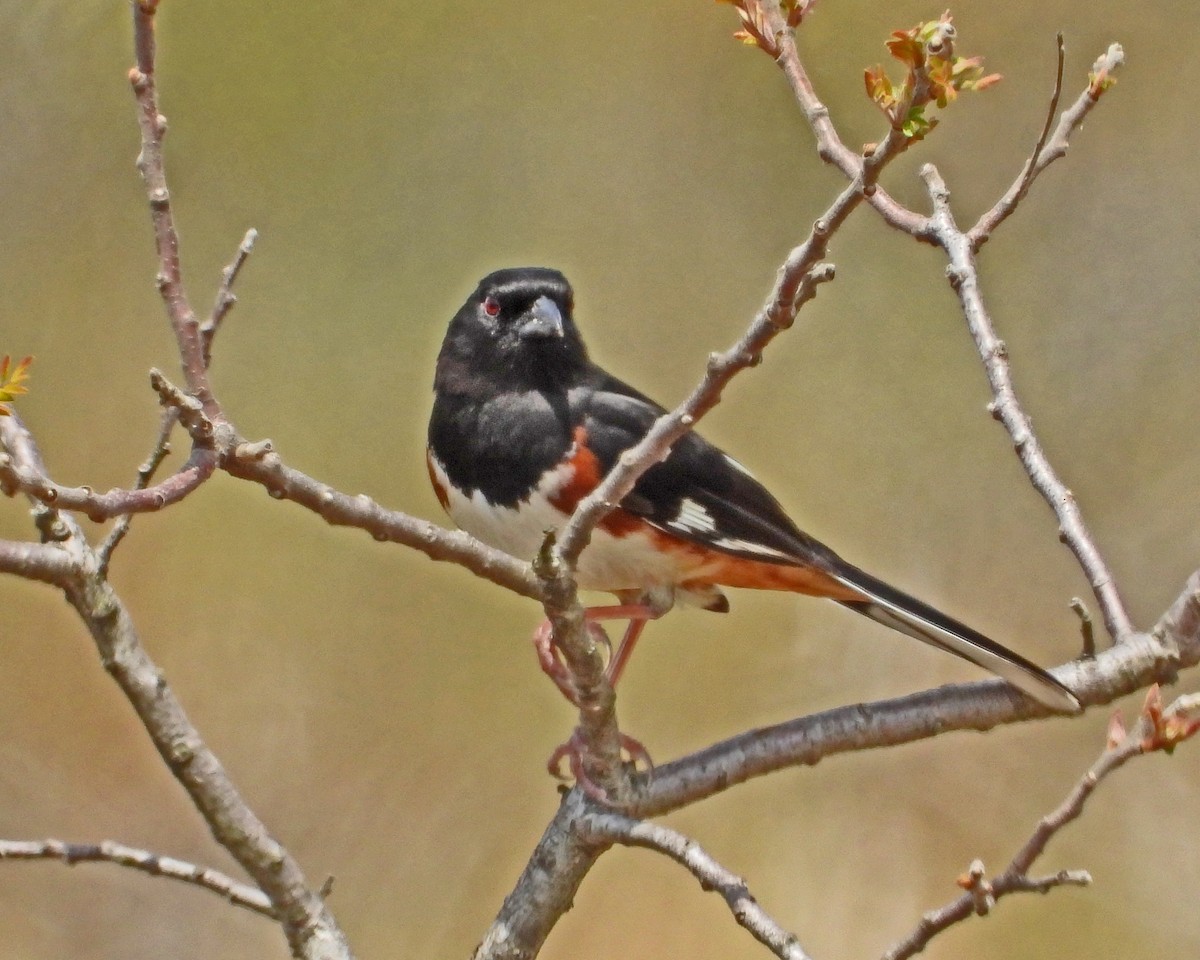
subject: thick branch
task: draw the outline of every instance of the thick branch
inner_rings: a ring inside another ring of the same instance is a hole
[[[1000,680],[949,686],[900,698],[838,708],[742,734],[675,761],[657,766],[650,774],[635,779],[632,798],[622,810],[632,816],[647,817],[663,814],[723,791],[736,784],[789,766],[810,765],[835,754],[914,742],[956,730],[986,731],[997,726],[1049,716],[1048,711],[1018,694]],[[1156,682],[1172,682],[1180,669],[1200,664],[1200,571],[1196,572],[1150,634],[1135,634],[1090,661],[1077,661],[1054,671],[1086,705],[1106,704]]]
[[[275,919],[275,913],[266,895],[256,888],[239,882],[216,870],[107,840],[94,844],[69,843],[53,839],[32,841],[0,840],[0,860],[57,860],[68,866],[84,863],[108,863],[132,869],[148,875],[168,878],[210,891],[235,906]]]
[[[193,726],[160,671],[146,653],[129,614],[113,588],[98,575],[98,559],[88,549],[80,578],[65,592],[93,636],[104,665],[130,701],[167,766],[187,792],[217,839],[237,860],[269,898],[282,923],[294,955],[312,960],[344,960],[351,955],[346,941],[318,894],[310,889],[299,866],[285,848],[274,839],[235,788],[226,771]]]
[[[69,555],[56,545],[0,540],[0,573],[14,574],[22,578],[64,587],[71,581],[75,573],[75,566]]]
[[[573,904],[573,899],[583,879],[606,847],[587,842],[574,827],[593,802],[577,786],[567,794],[532,854],[514,889],[505,899],[500,911],[473,954],[473,960],[529,960],[537,955],[556,922]]]

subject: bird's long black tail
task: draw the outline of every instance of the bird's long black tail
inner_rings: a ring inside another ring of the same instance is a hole
[[[1077,713],[1082,709],[1075,696],[1060,682],[1044,670],[1012,651],[925,603],[894,588],[856,568],[848,566],[837,575],[840,582],[865,595],[863,600],[840,601],[845,606],[886,626],[967,660],[1000,677],[1047,707],[1062,713]]]

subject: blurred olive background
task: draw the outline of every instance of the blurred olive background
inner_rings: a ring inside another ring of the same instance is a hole
[[[246,227],[263,234],[215,352],[215,387],[245,435],[272,438],[287,461],[344,490],[440,520],[421,462],[432,365],[445,323],[482,273],[507,264],[553,264],[574,280],[580,322],[598,359],[672,404],[759,306],[783,257],[842,184],[816,160],[808,131],[770,59],[731,40],[735,14],[706,0],[616,4],[207,3],[163,3],[159,69],[172,183],[191,298],[202,311]],[[180,506],[137,519],[112,571],[153,655],[249,800],[316,882],[336,876],[332,903],[361,957],[466,956],[498,908],[558,801],[542,761],[571,728],[572,713],[538,671],[528,641],[538,608],[416,553],[341,529],[222,475]],[[969,223],[1013,179],[1040,129],[1053,78],[1055,31],[1067,32],[1069,99],[1110,40],[1124,43],[1131,65],[1072,146],[983,254],[985,289],[1044,445],[1078,498],[1140,624],[1149,625],[1200,561],[1196,361],[1197,228],[1194,3],[963,2],[954,7],[963,53],[981,53],[1006,82],[956,104],[934,136],[888,172],[888,189],[923,205],[916,165],[933,159],[949,180],[960,221]],[[1066,603],[1088,589],[985,406],[987,388],[935,253],[888,231],[864,208],[832,246],[839,274],[759,369],[741,378],[703,428],[773,486],[801,524],[851,558],[1050,664],[1075,655],[1079,629]],[[126,3],[28,1],[0,6],[0,353],[37,354],[32,394],[19,403],[57,480],[102,488],[130,482],[159,418],[145,371],[178,366],[153,282],[156,265],[136,155]],[[976,855],[997,870],[1103,746],[1107,709],[1083,717],[832,760],[749,784],[669,819],[729,865],[818,958],[874,956],[957,890],[951,881]],[[3,696],[0,700],[0,837],[126,841],[236,872],[163,768],[75,618],[54,590],[1,578]],[[738,593],[729,617],[682,611],[653,627],[621,689],[621,719],[661,759],[815,709],[978,676],[967,667],[815,600]],[[1044,868],[1089,867],[1096,887],[1007,901],[993,918],[964,925],[927,951],[932,958],[1147,957],[1200,950],[1197,752],[1141,761],[1103,787],[1084,820],[1053,843]],[[111,868],[8,863],[0,867],[0,926],[8,954],[32,959],[285,956],[275,927],[197,890]],[[763,953],[680,868],[643,852],[606,855],[546,947],[547,958],[761,957]],[[942,12],[933,4],[824,0],[801,35],[809,67],[851,145],[881,137],[881,119],[862,94],[861,69],[883,59],[886,34]],[[0,502],[0,536],[32,536],[22,501]]]

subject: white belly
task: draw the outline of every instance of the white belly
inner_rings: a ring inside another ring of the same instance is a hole
[[[532,561],[542,547],[547,530],[558,530],[567,522],[562,513],[549,501],[573,479],[573,467],[567,466],[547,474],[532,495],[513,509],[488,503],[478,490],[468,498],[450,484],[441,465],[431,456],[430,461],[438,483],[446,492],[448,512],[455,524],[478,539],[523,561]],[[598,528],[593,531],[589,545],[581,554],[576,572],[577,582],[581,589],[608,591],[644,589],[655,586],[670,586],[696,575],[696,570],[684,570],[669,556],[655,549],[648,534],[637,532],[618,537]]]

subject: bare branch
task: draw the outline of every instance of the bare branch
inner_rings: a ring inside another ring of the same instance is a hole
[[[366,495],[349,496],[285,464],[268,441],[251,442],[240,441],[226,456],[223,467],[233,476],[252,481],[264,487],[273,499],[292,501],[316,513],[331,525],[353,527],[367,531],[376,541],[400,543],[418,550],[434,560],[456,563],[477,575],[521,595],[541,601],[544,593],[529,565],[486,545],[462,531],[451,531],[431,522],[398,511],[388,510]]]
[[[196,448],[177,473],[150,488],[132,489],[115,488],[105,493],[97,493],[88,487],[67,487],[54,483],[44,476],[18,466],[15,460],[7,454],[0,454],[0,485],[5,491],[21,492],[56,509],[81,511],[96,523],[121,515],[157,511],[188,496],[206,481],[216,469],[218,458],[215,450]]]
[[[777,1],[771,0],[760,4],[772,33],[777,39],[779,53],[776,59],[816,139],[818,156],[824,161],[835,166],[851,181],[857,181],[863,172],[863,157],[845,145],[836,130],[827,107],[818,97],[798,52],[793,28],[788,25]],[[920,236],[924,217],[906,208],[893,199],[884,189],[873,184],[867,191],[868,202],[890,225],[914,236]]]
[[[1061,32],[1058,36],[1058,58],[1057,77],[1045,126],[1031,155],[1014,183],[989,211],[984,213],[966,233],[973,250],[977,251],[990,237],[995,228],[1011,215],[1026,195],[1036,176],[1052,163],[1066,155],[1071,137],[1108,87],[1110,83],[1091,81],[1072,106],[1062,114],[1051,138],[1049,133],[1062,91],[1065,50]],[[1109,77],[1124,61],[1123,51],[1119,44],[1112,44],[1107,51],[1093,66],[1093,76]]]
[[[231,290],[242,268],[252,251],[258,236],[257,231],[251,227],[246,233],[232,261],[222,270],[222,280],[209,318],[199,327],[203,348],[203,361],[207,368],[211,363],[212,342],[226,316],[238,300]]]
[[[95,640],[102,663],[130,701],[166,765],[188,793],[217,840],[233,855],[271,900],[295,955],[313,960],[344,960],[351,955],[343,934],[317,894],[309,886],[299,866],[283,846],[277,842],[239,794],[225,770],[194,728],[159,668],[149,658],[129,614],[113,588],[98,574],[98,559],[85,544],[74,545],[82,558],[78,579],[65,592]]]
[[[791,326],[801,305],[814,297],[819,284],[833,279],[833,267],[818,268],[817,261],[826,249],[828,236],[861,200],[861,193],[855,187],[847,188],[829,212],[838,219],[821,219],[808,240],[789,255],[767,302],[740,338],[723,353],[710,355],[704,378],[675,410],[659,418],[639,443],[623,453],[616,467],[608,473],[596,489],[580,503],[558,542],[561,558],[572,566],[587,544],[595,524],[615,508],[648,469],[666,457],[672,445],[693,428],[697,421],[720,401],[723,389],[738,372],[761,363],[762,350],[780,333]]]
[[[136,164],[146,186],[160,267],[157,282],[178,347],[184,376],[188,389],[200,402],[206,414],[215,418],[221,410],[210,389],[199,325],[184,288],[179,251],[179,237],[175,226],[170,194],[166,178],[162,145],[167,126],[166,118],[159,111],[155,74],[155,17],[158,0],[131,0],[137,65],[129,71],[129,78],[137,103],[142,146]]]
[[[781,960],[810,960],[795,936],[787,931],[758,904],[743,880],[724,867],[691,839],[669,828],[613,813],[588,812],[579,822],[578,828],[584,836],[600,843],[641,847],[662,853],[690,871],[705,891],[715,891],[724,898],[736,921]]]
[[[1097,599],[1107,629],[1114,641],[1119,642],[1132,633],[1133,628],[1112,576],[1086,526],[1074,497],[1051,466],[1018,400],[1013,386],[1006,345],[998,337],[982,296],[975,255],[970,239],[958,229],[949,206],[949,193],[944,181],[933,165],[927,164],[921,170],[934,206],[932,226],[937,242],[948,255],[947,276],[959,299],[964,316],[981,358],[993,396],[988,410],[1008,431],[1019,459],[1033,485],[1046,501],[1058,519],[1060,538],[1072,551],[1087,577]]]
[[[1046,712],[1017,696],[1002,682],[991,681],[865,706],[844,708],[738,737],[637,778],[621,792],[622,809],[645,816],[669,811],[785,765],[813,763],[827,754],[916,740],[957,728],[981,729],[1042,715]],[[718,356],[706,377],[684,404],[658,421],[641,444],[629,450],[594,495],[581,503],[555,551],[551,542],[540,574],[548,595],[545,602],[556,636],[573,670],[577,659],[594,672],[599,654],[588,646],[570,571],[594,524],[633,487],[639,475],[668,453],[670,448],[718,398],[724,383]],[[819,154],[853,179],[846,213],[865,195],[888,223],[925,242],[943,242],[934,232],[934,220],[903,209],[874,184],[885,163],[908,144],[896,129],[864,160],[841,145],[825,107],[816,97],[777,3],[764,2],[757,5],[773,23],[764,35],[779,43],[777,57],[817,138]],[[1174,634],[1174,648],[1162,632],[1130,638],[1122,651],[1111,650],[1090,665],[1075,665],[1072,687],[1090,702],[1104,702],[1158,678],[1170,678],[1181,664],[1200,661],[1200,629],[1187,635]],[[558,905],[542,911],[547,885],[554,890],[554,851],[545,849],[548,838],[569,836],[569,821],[562,825],[565,803],[478,951],[477,958],[532,956],[557,918]],[[793,252],[781,273],[781,284],[791,264],[797,265],[796,275],[815,286],[812,275],[797,266],[807,262],[807,253],[826,232],[820,220],[812,238]],[[577,858],[563,858],[569,864],[556,879],[572,894],[590,866]],[[758,359],[752,341],[726,355],[732,365],[725,379]],[[1028,889],[1044,889],[1079,879],[1070,875],[1021,880]],[[514,935],[514,918],[520,916],[528,937]],[[1035,171],[1044,166],[1051,151],[1039,149]],[[605,732],[615,739],[615,714]],[[1075,127],[1059,125],[1064,140]],[[769,305],[755,323],[771,312]],[[755,337],[754,325],[745,337]]]
[[[70,556],[57,545],[0,540],[0,573],[12,574],[26,579],[63,587],[72,581],[75,574],[75,566]]]
[[[658,765],[650,773],[635,777],[632,792],[621,810],[631,816],[650,817],[672,811],[751,779],[789,766],[810,765],[832,755],[923,740],[955,730],[987,730],[1002,725],[1050,716],[1049,711],[1020,696],[1002,681],[990,680],[954,685],[889,700],[840,707],[742,734],[677,760]],[[1054,671],[1086,705],[1106,704],[1155,682],[1172,682],[1180,669],[1200,664],[1200,574],[1198,570],[1150,634],[1136,633],[1089,661],[1077,661]]]
[[[791,327],[800,308],[815,296],[818,285],[833,278],[833,267],[818,263],[828,248],[829,239],[870,192],[886,164],[903,150],[908,140],[894,128],[821,218],[816,221],[807,239],[788,254],[766,303],[737,342],[724,353],[711,355],[704,378],[675,410],[659,418],[640,442],[623,453],[618,463],[576,509],[555,546],[551,539],[535,567],[544,588],[544,604],[556,643],[572,673],[581,704],[577,742],[583,749],[586,774],[612,799],[622,795],[621,736],[616,722],[615,699],[603,668],[603,659],[585,625],[574,579],[574,566],[597,523],[619,503],[648,469],[667,456],[672,445],[693,428],[696,422],[720,400],[722,391],[735,374],[760,362],[762,351],[780,332]]]
[[[259,889],[239,882],[216,870],[108,840],[95,844],[69,843],[54,839],[32,841],[0,840],[0,860],[57,860],[68,866],[84,863],[109,863],[135,870],[148,875],[165,877],[210,891],[235,906],[275,919],[275,912],[268,898]]]
[[[125,606],[101,572],[101,560],[67,512],[62,514],[62,538],[53,545],[27,545],[19,551],[0,549],[0,557],[12,556],[14,567],[24,555],[49,569],[95,640],[101,662],[126,695],[170,771],[186,789],[215,837],[255,880],[275,908],[295,955],[310,960],[347,960],[351,955],[343,935],[321,900],[308,886],[298,864],[271,835],[238,793],[221,764],[200,737],[161,672],[147,654]],[[0,438],[12,463],[22,470],[45,470],[38,448],[17,417],[0,418]],[[67,557],[67,564],[51,559],[53,550]]]
[[[1027,873],[1054,837],[1082,814],[1085,804],[1099,786],[1109,775],[1135,757],[1158,749],[1172,749],[1181,740],[1190,738],[1197,730],[1195,723],[1178,726],[1200,707],[1200,696],[1194,695],[1180,698],[1164,711],[1159,711],[1157,688],[1152,688],[1141,718],[1132,731],[1106,749],[1077,783],[1058,807],[1041,819],[1031,835],[1004,871],[990,881],[985,879],[982,864],[977,861],[967,875],[959,881],[968,892],[946,905],[924,915],[916,928],[883,955],[884,960],[906,960],[922,951],[935,936],[972,915],[986,913],[995,902],[1007,894],[1018,892],[1044,892],[1065,885],[1085,886],[1092,881],[1086,871],[1062,871],[1051,876],[1032,878]]]
[[[149,456],[138,469],[133,490],[146,490],[155,472],[171,451],[169,439],[174,427],[178,421],[178,412],[172,408],[163,413],[157,438]],[[128,532],[132,519],[132,513],[127,513],[120,516],[97,550],[101,573],[106,574],[113,554]]]
[[[587,842],[574,827],[594,803],[577,787],[567,793],[528,861],[514,888],[505,899],[500,911],[472,955],[472,960],[527,960],[536,957],[554,925],[571,906],[582,881],[606,847]]]
[[[1181,651],[1185,660],[1190,650],[1190,645],[1196,643],[1200,635],[1200,571],[1192,575],[1183,591],[1161,617],[1150,633],[1157,642]]]
[[[1075,597],[1070,601],[1070,606],[1079,618],[1082,642],[1082,649],[1081,656],[1086,659],[1091,659],[1095,657],[1096,649],[1094,631],[1094,623],[1085,603],[1081,598]]]

